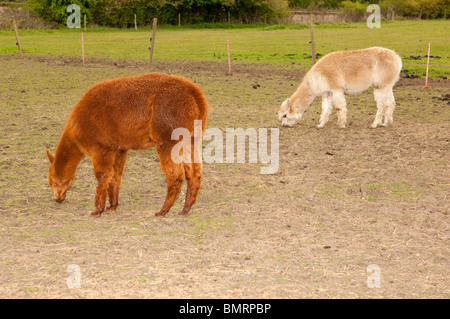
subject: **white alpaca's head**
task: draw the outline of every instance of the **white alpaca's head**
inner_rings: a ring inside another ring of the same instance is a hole
[[[288,127],[292,127],[302,116],[302,113],[299,113],[295,114],[291,105],[290,99],[288,99],[282,102],[280,109],[278,113],[278,119],[282,122],[282,126]]]

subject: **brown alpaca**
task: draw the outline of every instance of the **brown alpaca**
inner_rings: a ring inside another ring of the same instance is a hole
[[[171,139],[172,131],[177,128],[186,128],[192,133],[194,129],[194,120],[202,120],[202,133],[206,128],[208,108],[206,99],[198,87],[184,78],[154,73],[105,81],[95,85],[86,92],[74,108],[66,124],[54,157],[46,150],[50,163],[48,181],[54,192],[54,198],[58,203],[65,199],[67,191],[75,180],[77,166],[86,155],[91,158],[98,184],[96,191],[95,202],[96,209],[91,215],[100,215],[105,209],[107,195],[111,205],[105,210],[115,210],[118,205],[118,197],[128,150],[143,150],[156,146],[161,168],[165,174],[168,183],[166,201],[157,216],[163,216],[169,211],[178,195],[185,176],[187,180],[187,191],[184,208],[179,214],[186,215],[196,200],[201,186],[202,170],[202,163],[174,163],[171,158],[171,149],[180,141]]]

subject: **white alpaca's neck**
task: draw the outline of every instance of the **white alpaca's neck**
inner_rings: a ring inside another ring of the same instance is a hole
[[[294,114],[303,114],[310,105],[314,99],[314,95],[310,87],[305,80],[300,84],[300,85],[294,94],[291,96],[289,100],[291,104],[291,108],[290,112],[292,112],[292,110]]]

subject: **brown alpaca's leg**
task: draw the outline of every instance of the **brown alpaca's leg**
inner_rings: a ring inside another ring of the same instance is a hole
[[[160,212],[156,213],[155,216],[162,216],[166,215],[174,203],[180,191],[184,177],[184,170],[182,162],[178,164],[173,162],[171,158],[171,151],[172,147],[162,146],[158,146],[157,151],[160,161],[161,168],[165,174],[168,184],[167,189],[167,193],[165,201],[163,206]]]
[[[192,206],[196,201],[199,191],[201,187],[202,171],[202,163],[192,163],[190,164],[184,164],[185,173],[187,180],[187,190],[184,208],[178,215],[187,215],[190,210]]]
[[[187,191],[186,195],[185,202],[183,209],[178,215],[187,215],[190,210],[192,206],[196,201],[199,191],[201,187],[202,177],[201,149],[194,147],[196,146],[195,139],[191,139],[191,163],[183,163],[185,174],[187,181]]]
[[[98,185],[96,190],[95,203],[96,210],[90,214],[93,216],[100,216],[105,209],[107,193],[108,186],[114,174],[113,166],[115,157],[115,153],[102,150],[99,150],[93,154],[92,158],[92,162],[94,167],[95,175],[98,181]]]
[[[116,153],[113,169],[114,167],[114,175],[111,180],[109,184],[108,190],[108,194],[110,206],[105,209],[108,211],[115,210],[118,205],[118,201],[119,191],[122,179],[122,176],[126,161],[127,157],[127,151],[120,151]]]

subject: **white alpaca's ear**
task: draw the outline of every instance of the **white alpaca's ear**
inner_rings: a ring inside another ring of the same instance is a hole
[[[283,101],[279,111],[278,114],[278,118],[280,121],[284,118],[285,118],[288,112],[290,107],[290,102],[288,98],[287,100]]]

